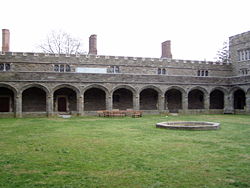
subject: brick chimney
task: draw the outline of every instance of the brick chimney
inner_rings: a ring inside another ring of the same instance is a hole
[[[89,53],[87,54],[96,55],[97,55],[97,35],[93,34],[95,35],[91,35],[89,38]]]
[[[171,47],[171,42],[172,41],[168,40],[162,43],[162,54],[161,58],[172,58]]]
[[[5,52],[9,52],[10,37],[10,33],[8,29],[2,29],[2,51]]]

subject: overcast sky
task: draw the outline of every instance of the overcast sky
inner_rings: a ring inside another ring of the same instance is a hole
[[[99,55],[129,56],[144,57],[161,57],[161,42],[167,40],[171,40],[172,44],[172,53],[174,59],[206,60],[212,60],[216,55],[217,50],[222,47],[223,42],[230,36],[250,30],[250,0],[0,0],[0,25],[1,29],[9,29],[11,34],[11,41],[10,51],[30,52],[37,51],[37,47],[51,30],[62,30],[67,32],[76,37],[81,39],[84,44],[84,50],[88,52],[88,37],[92,34],[97,34],[97,47]]]

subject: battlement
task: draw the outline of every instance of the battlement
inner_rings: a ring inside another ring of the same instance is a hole
[[[229,40],[231,40],[242,37],[249,36],[250,35],[250,31],[247,31],[242,33],[229,37]]]
[[[229,37],[229,45],[232,50],[234,46],[240,45],[244,44],[243,45],[247,43],[250,43],[250,31],[249,31],[239,34]]]
[[[32,57],[33,61],[37,57],[43,58],[41,57],[52,58],[65,58],[67,59],[72,58],[87,59],[91,59],[91,60],[95,59],[115,61],[134,61],[139,63],[140,62],[150,62],[156,64],[159,62],[162,63],[166,64],[171,63],[184,64],[188,64],[193,65],[193,64],[214,65],[229,65],[232,63],[225,63],[213,61],[208,61],[188,60],[177,59],[165,58],[160,58],[144,57],[140,57],[120,56],[114,56],[102,55],[82,54],[74,54],[76,55],[68,54],[58,54],[34,52],[5,52],[1,51],[0,54],[0,58],[1,56],[10,57],[19,57],[20,62],[22,57],[25,57],[25,60],[30,57]]]

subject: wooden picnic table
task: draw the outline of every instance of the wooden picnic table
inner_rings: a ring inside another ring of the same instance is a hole
[[[136,117],[142,117],[142,111],[128,110],[105,110],[101,111],[97,111],[98,116],[103,117],[123,117],[127,116]]]

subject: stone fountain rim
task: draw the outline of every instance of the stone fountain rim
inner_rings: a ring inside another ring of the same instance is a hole
[[[216,122],[198,121],[168,121],[166,122],[161,122],[156,124],[156,127],[159,128],[174,129],[191,130],[212,130],[219,129],[220,125],[221,124]],[[188,125],[182,125],[184,124],[190,124]]]

